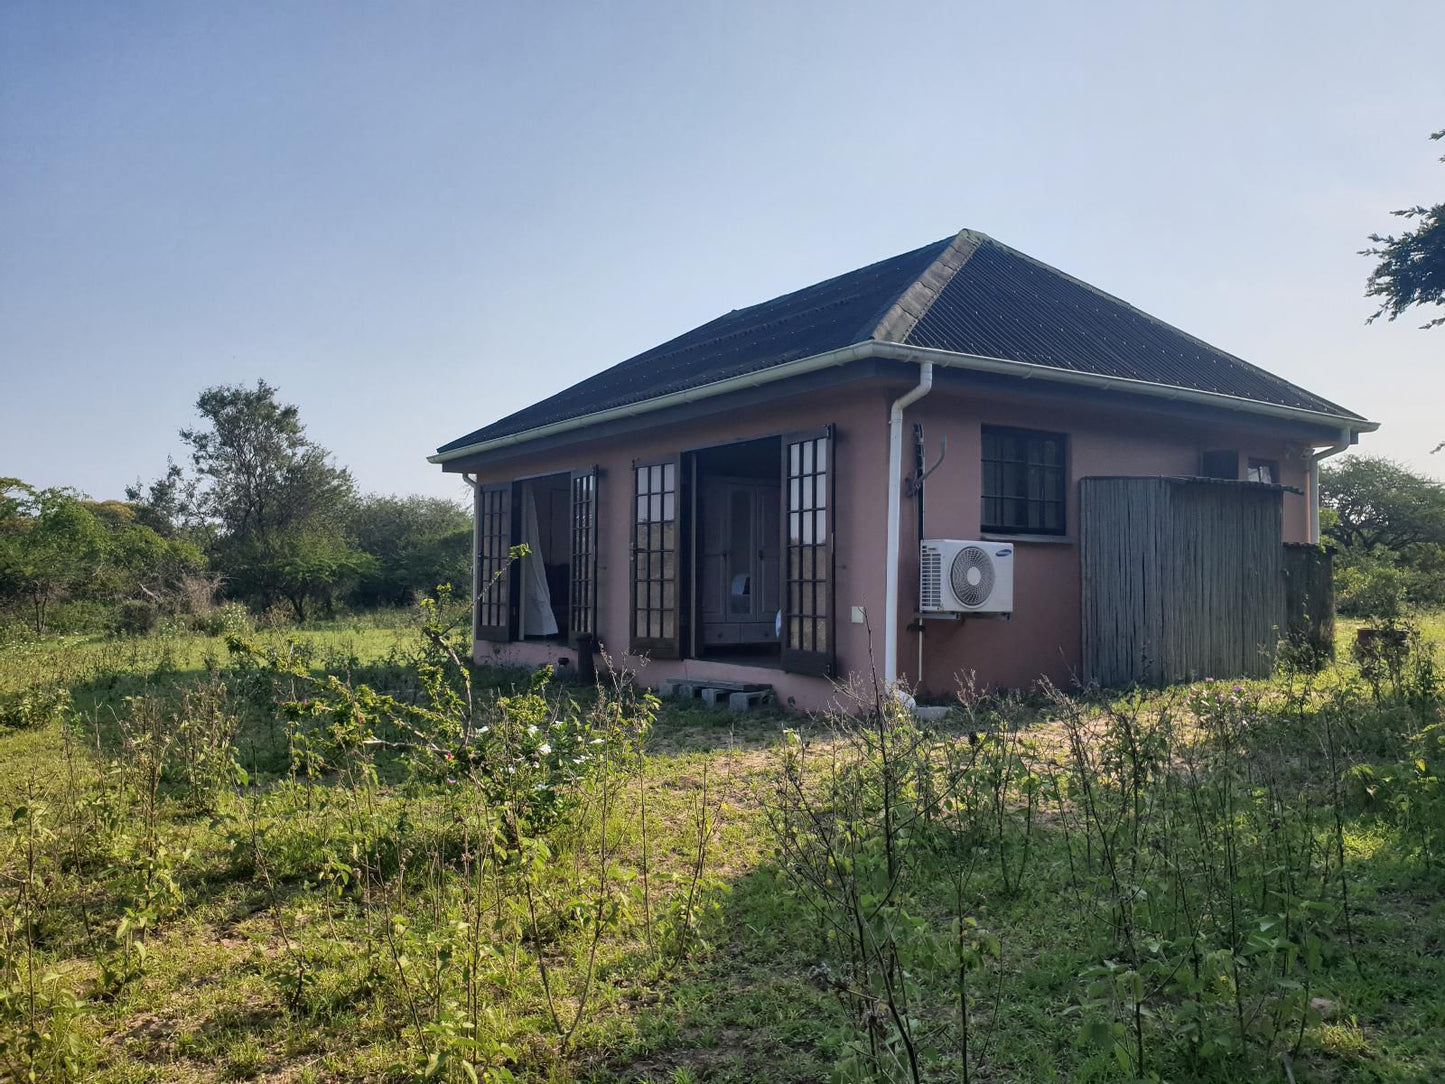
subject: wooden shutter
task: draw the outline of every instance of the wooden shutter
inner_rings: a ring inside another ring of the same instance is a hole
[[[654,658],[680,658],[681,612],[679,582],[679,467],[675,460],[634,466],[634,500],[632,509],[631,648],[633,653],[645,653]]]
[[[569,632],[574,646],[581,636],[597,636],[597,545],[598,533],[596,496],[598,473],[596,467],[572,472],[571,480],[570,572],[569,587]]]
[[[474,591],[474,636],[478,640],[505,641],[510,639],[511,585],[510,551],[512,534],[511,483],[481,486],[477,492]]]
[[[835,625],[832,509],[833,505],[833,428],[829,427],[787,434],[782,438],[782,531],[783,577],[781,663],[785,671],[831,677],[835,671]]]

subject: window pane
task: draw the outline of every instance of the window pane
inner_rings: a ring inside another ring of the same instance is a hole
[[[981,495],[981,524],[989,529],[1060,533],[1064,529],[1065,439],[1062,435],[985,426],[982,432]]]

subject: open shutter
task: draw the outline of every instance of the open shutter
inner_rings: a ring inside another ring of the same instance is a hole
[[[477,492],[474,591],[475,638],[480,640],[503,641],[510,639],[510,612],[511,580],[509,555],[512,533],[511,483],[481,486]]]
[[[680,658],[679,522],[678,465],[675,460],[643,465],[634,464],[634,503],[632,512],[631,651],[657,658]]]
[[[833,493],[833,427],[785,434],[782,440],[782,544],[784,577],[782,607],[781,665],[785,671],[831,677],[835,671],[835,633],[833,532],[832,521]]]
[[[596,637],[597,631],[597,539],[598,535],[596,501],[598,472],[596,467],[572,472],[571,480],[571,515],[570,538],[571,543],[569,597],[569,629],[574,647],[582,636]]]

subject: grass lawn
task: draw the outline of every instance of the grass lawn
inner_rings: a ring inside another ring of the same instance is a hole
[[[526,674],[478,672],[467,735],[357,694],[362,683],[407,706],[440,704],[415,630],[366,621],[261,637],[243,660],[216,637],[14,642],[0,647],[0,697],[55,684],[70,692],[70,712],[0,732],[0,919],[0,1072],[105,1082],[259,1080],[813,1081],[881,1078],[998,1081],[1214,1080],[1429,1081],[1445,1079],[1445,809],[1438,778],[1440,696],[1425,660],[1445,641],[1445,620],[1430,616],[1415,667],[1373,691],[1347,657],[1320,676],[1252,683],[1233,694],[1241,707],[1211,707],[1218,684],[1150,693],[1132,701],[1027,699],[977,706],[936,731],[908,732],[906,753],[922,774],[875,794],[867,734],[826,720],[662,705],[649,727],[647,703],[554,684],[531,696]],[[851,884],[865,898],[884,853],[865,828],[905,806],[912,818],[864,939],[856,944],[826,892]],[[1188,783],[1191,749],[1210,755],[1211,718],[1239,725],[1227,792],[1218,758]],[[811,890],[805,872],[826,846],[838,849],[825,889]],[[474,747],[516,760],[465,762]],[[865,965],[878,944],[899,964]],[[303,673],[341,675],[331,689]]]

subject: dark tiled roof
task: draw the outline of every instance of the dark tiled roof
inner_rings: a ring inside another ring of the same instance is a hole
[[[883,313],[938,257],[953,239],[947,239],[763,303],[729,313],[588,378],[556,394],[440,448],[440,452],[617,407],[815,355],[869,338]]]
[[[736,310],[612,367],[535,404],[440,447],[440,453],[747,374],[871,339],[1223,394],[1363,421],[1359,416],[1183,332],[1107,294],[976,232],[963,233],[749,308]]]
[[[1196,338],[1108,294],[994,240],[983,241],[904,340],[908,344],[1209,392],[1346,417],[1359,418],[1337,405]]]

